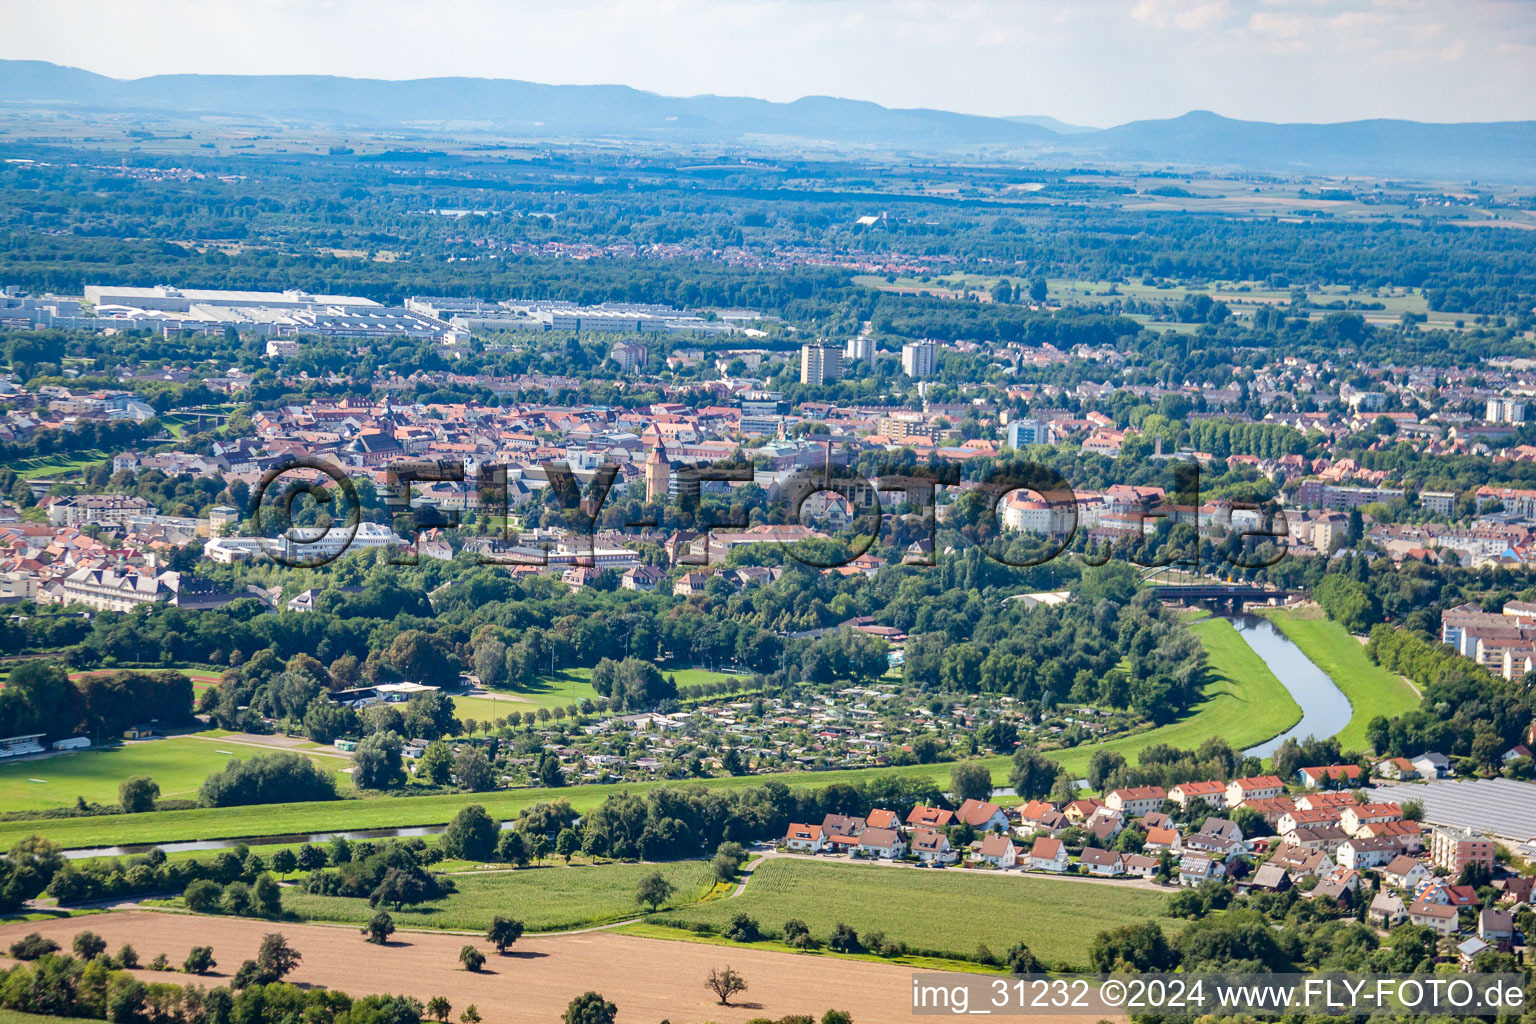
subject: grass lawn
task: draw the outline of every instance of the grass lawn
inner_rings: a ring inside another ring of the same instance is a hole
[[[1366,724],[1377,715],[1392,717],[1417,707],[1421,700],[1404,679],[1372,662],[1357,639],[1316,607],[1301,609],[1265,611],[1265,615],[1321,669],[1328,675],[1349,700],[1352,710],[1350,721],[1336,736],[1344,750],[1370,750],[1370,744],[1365,731]]]
[[[21,460],[11,467],[23,479],[68,475],[99,464],[111,457],[107,453],[98,449],[71,454],[61,453],[43,456],[38,456]]]
[[[41,1016],[4,1009],[0,1009],[0,1024],[101,1024],[100,1019],[90,1019],[69,1017]]]
[[[982,942],[999,954],[1021,939],[1047,964],[1063,961],[1086,970],[1089,944],[1098,931],[1165,915],[1167,895],[1134,888],[1085,882],[1036,879],[1003,874],[992,876],[941,871],[776,859],[759,866],[741,896],[668,911],[667,918],[723,925],[736,913],[749,913],[763,927],[778,931],[788,918],[802,919],[816,937],[824,939],[838,922],[846,923],[863,935],[876,930],[918,951],[970,956]],[[1165,919],[1164,928],[1175,929],[1178,924]]]
[[[1077,776],[1084,774],[1094,749],[1116,750],[1134,764],[1136,753],[1152,743],[1167,743],[1180,748],[1192,748],[1212,736],[1222,737],[1237,751],[1279,735],[1300,720],[1302,711],[1282,684],[1225,618],[1209,617],[1188,625],[1205,647],[1208,658],[1208,678],[1204,699],[1188,717],[1158,728],[1098,744],[1088,744],[1052,755]]]
[[[553,676],[542,677],[530,686],[493,690],[490,696],[457,697],[453,698],[459,718],[481,721],[504,717],[512,711],[525,712],[543,707],[566,706],[587,699],[600,699],[590,683],[591,670],[587,668],[565,669]],[[750,677],[697,668],[675,669],[661,668],[663,674],[674,678],[680,689],[723,680],[746,686],[750,684]]]
[[[105,804],[117,803],[119,783],[131,776],[147,775],[160,785],[162,798],[189,798],[195,796],[203,780],[235,758],[245,759],[267,751],[253,746],[224,744],[195,736],[176,736],[58,754],[0,765],[0,807],[9,810],[34,810],[73,804],[77,796]],[[347,759],[315,758],[322,767],[335,771],[348,766]],[[32,825],[32,830],[51,836],[58,821]]]
[[[485,931],[495,913],[521,919],[530,931],[565,930],[641,915],[646,910],[634,901],[638,881],[659,869],[677,889],[672,900],[678,905],[695,902],[711,889],[713,881],[707,862],[683,861],[660,865],[622,863],[566,867],[562,865],[452,875],[459,891],[442,900],[390,913],[398,927]],[[371,919],[375,912],[366,899],[317,896],[286,887],[283,891],[284,908],[310,921],[354,922],[360,925]]]

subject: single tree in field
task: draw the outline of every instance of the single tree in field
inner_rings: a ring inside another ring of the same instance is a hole
[[[287,849],[283,849],[276,852],[272,858],[271,867],[274,872],[283,875],[293,872],[298,867],[297,858],[293,851]]]
[[[258,969],[263,977],[271,981],[278,981],[297,968],[302,959],[302,955],[287,944],[286,940],[281,933],[269,933],[263,937],[256,961]]]
[[[459,1018],[461,1024],[481,1024],[482,1018],[475,1004],[469,1004]]]
[[[426,1005],[425,1014],[443,1024],[447,1024],[452,1008],[450,1003],[444,996],[433,996]]]
[[[748,986],[743,977],[727,965],[722,969],[712,969],[706,981],[706,987],[714,993],[719,1001],[720,1005],[729,1005],[730,996],[746,991]]]
[[[524,930],[524,924],[519,920],[495,914],[488,929],[486,939],[497,947],[499,953],[504,955],[509,947],[513,945],[520,937]]]
[[[486,959],[484,954],[474,946],[466,945],[461,948],[459,959],[464,968],[471,972],[479,972],[483,967]]]
[[[581,841],[575,830],[568,827],[560,831],[557,837],[555,847],[556,854],[561,856],[568,865],[572,857],[580,849]]]
[[[212,948],[208,946],[193,946],[189,952],[183,964],[183,971],[190,974],[204,974],[213,969],[217,964],[213,956]]]
[[[155,801],[160,794],[160,788],[153,780],[145,776],[133,776],[121,783],[119,789],[120,805],[123,813],[139,813],[153,810]]]
[[[675,888],[660,871],[655,871],[643,877],[638,884],[636,896],[637,903],[649,905],[653,913],[673,895]]]
[[[589,991],[572,1000],[562,1017],[562,1024],[615,1024],[617,1016],[617,1005],[607,1001],[597,992]]]
[[[384,945],[395,929],[391,915],[387,911],[379,910],[365,926],[360,931],[367,937],[367,941],[374,944]]]
[[[107,941],[92,931],[83,931],[76,934],[73,940],[72,947],[75,954],[79,959],[89,961],[105,952],[107,948]]]

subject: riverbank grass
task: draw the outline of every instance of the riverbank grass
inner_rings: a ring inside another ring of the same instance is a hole
[[[1377,715],[1393,717],[1419,706],[1421,698],[1405,680],[1371,661],[1359,640],[1315,607],[1267,610],[1260,612],[1276,625],[1311,660],[1332,679],[1351,704],[1351,719],[1336,736],[1344,750],[1367,751],[1371,749],[1366,732],[1366,724]]]

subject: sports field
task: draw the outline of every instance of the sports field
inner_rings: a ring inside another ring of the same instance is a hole
[[[93,803],[116,804],[120,782],[132,776],[146,775],[159,784],[162,798],[193,798],[206,777],[222,768],[233,758],[246,758],[272,750],[227,742],[217,736],[184,735],[62,753],[0,764],[0,807],[9,810],[34,810],[73,804],[78,795]],[[315,757],[317,764],[336,772],[350,765],[348,759],[337,757]],[[52,836],[59,821],[31,825],[31,829]]]
[[[1380,714],[1389,718],[1418,707],[1420,697],[1405,680],[1371,661],[1360,642],[1316,607],[1296,609],[1267,611],[1263,613],[1323,671],[1328,675],[1349,700],[1352,710],[1349,722],[1337,735],[1342,749],[1368,751],[1371,747],[1364,728],[1370,720]]]
[[[451,876],[459,891],[443,899],[391,913],[398,927],[485,931],[495,913],[519,918],[530,931],[566,930],[637,916],[644,910],[634,900],[639,879],[659,869],[677,889],[672,902],[679,905],[699,900],[713,884],[706,862],[682,861],[660,865],[625,863],[571,866],[549,863],[524,869],[458,873]],[[284,908],[307,920],[363,924],[376,913],[366,899],[309,895],[292,887],[283,889]]]
[[[914,949],[971,957],[982,942],[999,955],[1020,940],[1049,965],[1061,961],[1086,970],[1089,944],[1098,931],[1157,917],[1171,933],[1179,923],[1165,918],[1166,894],[1119,884],[924,869],[845,864],[776,857],[758,866],[741,896],[684,907],[664,914],[672,919],[724,925],[738,912],[754,917],[761,927],[778,932],[788,918],[804,920],[814,936],[824,939],[838,922],[847,924],[863,935],[875,930]]]

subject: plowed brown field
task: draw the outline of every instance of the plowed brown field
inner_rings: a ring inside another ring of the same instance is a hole
[[[225,982],[242,961],[253,957],[265,932],[280,931],[304,959],[289,981],[327,986],[356,995],[379,993],[411,995],[424,1001],[438,994],[448,997],[457,1013],[473,1002],[489,1024],[556,1024],[572,997],[594,989],[619,1006],[619,1020],[628,1024],[651,1024],[666,1019],[675,1024],[740,1024],[755,1018],[822,1012],[833,1007],[850,1011],[857,1024],[883,1024],[911,1018],[911,969],[902,966],[626,936],[601,931],[559,936],[527,935],[503,958],[482,941],[459,935],[397,932],[389,947],[368,944],[355,929],[137,910],[106,913],[69,920],[11,924],[0,927],[0,949],[32,930],[53,938],[67,950],[76,932],[89,929],[105,937],[111,951],[130,941],[145,962],[163,951],[177,965],[193,945],[210,945],[219,964],[216,973],[198,981],[211,985]],[[721,1008],[703,984],[710,969],[728,964],[744,976],[750,986],[737,1005]],[[457,953],[466,942],[476,944],[488,954],[487,971],[472,975],[459,967]],[[144,979],[192,981],[190,976],[139,972]]]

